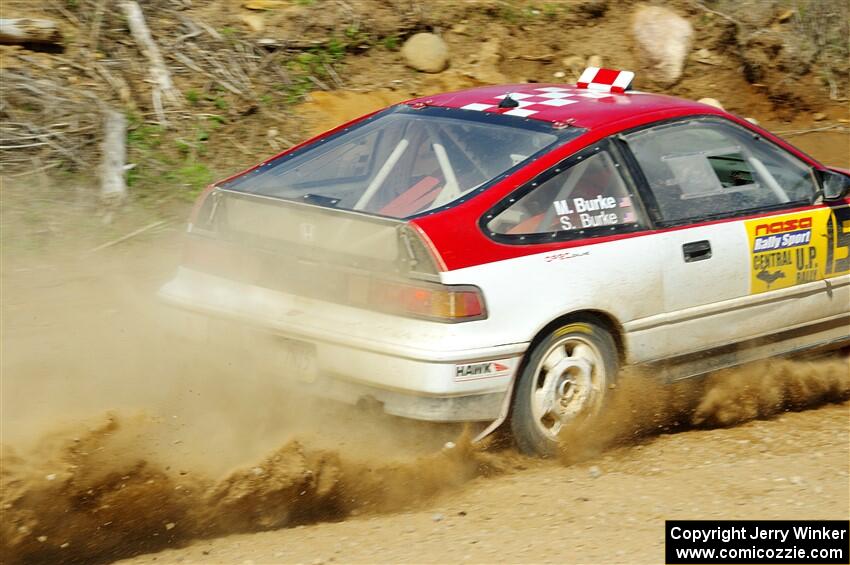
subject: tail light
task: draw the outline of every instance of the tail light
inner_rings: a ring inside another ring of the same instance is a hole
[[[484,299],[479,288],[472,286],[444,285],[412,281],[397,282],[378,278],[351,277],[349,287],[349,301],[354,305],[401,315],[423,318],[443,322],[457,322],[478,320],[486,318],[486,309]]]
[[[189,216],[189,232],[195,227],[208,228],[215,211],[214,200],[211,195],[216,187],[214,183],[205,188],[195,201]]]

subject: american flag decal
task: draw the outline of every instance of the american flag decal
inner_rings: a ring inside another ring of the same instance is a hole
[[[576,87],[580,88],[604,92],[622,93],[629,89],[635,76],[633,72],[593,67],[587,67],[578,80]]]

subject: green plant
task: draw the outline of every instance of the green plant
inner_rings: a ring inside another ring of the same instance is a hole
[[[196,105],[200,100],[200,96],[197,91],[193,89],[186,90],[185,96],[186,100],[192,104],[192,105]]]
[[[351,25],[346,28],[344,32],[345,37],[349,46],[367,46],[371,45],[371,39],[368,34],[365,33],[360,30],[359,26],[355,25]]]
[[[331,63],[335,63],[341,60],[345,56],[346,50],[346,45],[335,38],[331,38],[324,47],[325,57],[329,59],[327,62]],[[319,51],[323,51],[320,48]]]
[[[497,14],[499,18],[511,24],[515,24],[519,22],[521,15],[519,11],[513,6],[508,4],[503,4],[499,6]]]
[[[386,50],[391,51],[396,51],[399,47],[399,41],[398,36],[392,35],[384,37],[381,41],[381,44]]]
[[[213,180],[213,174],[205,164],[196,162],[186,162],[181,166],[169,172],[165,175],[165,180],[179,184],[188,189],[187,191],[180,193],[188,199],[193,199],[206,186]]]
[[[131,149],[150,150],[158,148],[161,144],[163,139],[164,130],[160,125],[141,122],[138,117],[130,116],[128,118],[129,125],[127,137],[127,141],[128,145]]]
[[[559,8],[557,5],[547,3],[543,5],[541,11],[543,16],[549,19],[554,19],[557,17]]]
[[[294,78],[291,84],[278,87],[284,92],[284,99],[285,103],[290,105],[300,102],[307,93],[313,88],[313,84],[307,76],[299,76]]]

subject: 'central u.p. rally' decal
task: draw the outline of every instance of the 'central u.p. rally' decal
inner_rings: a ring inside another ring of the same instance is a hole
[[[751,293],[755,294],[815,281],[850,272],[850,219],[847,208],[821,208],[798,213],[745,221],[751,256]]]

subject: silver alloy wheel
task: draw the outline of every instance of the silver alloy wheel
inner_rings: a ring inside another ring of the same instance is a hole
[[[531,396],[531,410],[536,426],[548,437],[555,440],[563,426],[578,416],[584,414],[593,414],[598,410],[602,396],[602,387],[605,382],[605,368],[602,355],[593,343],[579,336],[569,335],[556,342],[546,351],[536,369],[534,383]]]

